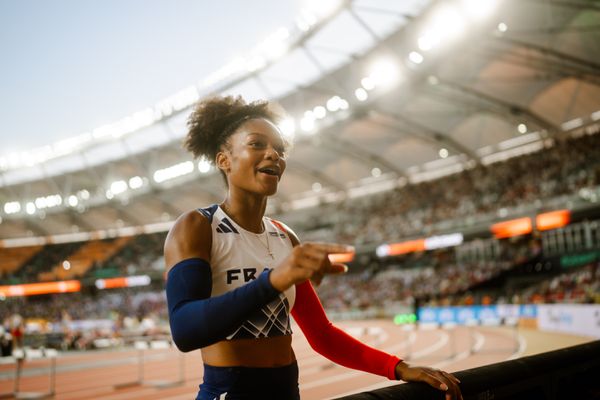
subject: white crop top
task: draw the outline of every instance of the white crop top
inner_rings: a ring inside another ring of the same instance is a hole
[[[289,255],[293,246],[288,234],[279,222],[263,216],[264,231],[260,235],[246,230],[238,225],[217,205],[206,208],[197,210],[211,221],[212,235],[211,260],[212,278],[212,288],[211,297],[218,296],[243,285],[248,282],[255,279],[266,269],[272,269],[281,263],[283,259]],[[258,338],[288,335],[292,334],[289,315],[295,300],[295,286],[292,286],[273,301],[269,303],[253,314],[234,332],[226,339]]]

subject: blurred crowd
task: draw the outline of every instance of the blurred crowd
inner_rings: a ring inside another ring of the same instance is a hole
[[[600,133],[560,142],[541,151],[486,166],[482,165],[437,180],[404,186],[383,194],[348,200],[340,204],[322,206],[318,211],[319,216],[308,220],[303,237],[307,239],[327,239],[338,242],[358,244],[387,242],[411,236],[422,236],[430,234],[434,223],[453,220],[464,221],[473,220],[491,213],[496,219],[498,210],[536,202],[564,195],[574,195],[584,188],[594,188],[600,185],[600,157],[596,157],[600,144]]]
[[[600,186],[600,157],[595,156],[600,145],[600,134],[562,141],[543,151],[487,166],[477,166],[460,173],[433,181],[408,185],[386,193],[352,200],[318,209],[318,216],[296,231],[303,240],[317,239],[357,244],[382,243],[413,236],[424,236],[435,222],[456,219],[467,219],[506,208],[567,194],[573,195],[583,188]],[[376,308],[389,309],[427,305],[462,305],[501,303],[600,302],[600,263],[597,262],[548,276],[544,275],[530,286],[510,292],[486,289],[484,284],[503,274],[511,274],[514,266],[541,255],[541,244],[534,236],[520,240],[506,240],[498,243],[499,252],[494,259],[480,260],[459,259],[453,249],[419,253],[381,260],[372,256],[358,261],[348,274],[326,278],[318,288],[319,296],[327,311],[346,312]],[[89,289],[76,293],[2,299],[0,311],[0,343],[3,349],[20,344],[27,335],[57,335],[59,348],[84,349],[105,346],[105,340],[121,339],[130,336],[163,334],[168,332],[166,304],[162,280],[164,261],[162,254],[166,232],[137,236],[111,257],[94,265],[83,278],[89,280],[124,275],[151,274],[154,282],[150,287],[104,290]],[[0,285],[35,281],[38,274],[68,258],[82,244],[73,243],[46,246],[15,272],[0,278]]]
[[[523,303],[533,303],[537,304],[548,303],[593,303],[600,304],[600,261],[586,265],[571,272],[561,274],[550,279],[546,279],[527,288],[521,293],[516,293],[511,300]]]

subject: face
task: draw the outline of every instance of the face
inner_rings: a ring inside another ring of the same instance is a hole
[[[263,119],[251,119],[244,123],[228,138],[227,147],[217,154],[216,163],[219,168],[225,172],[230,188],[239,188],[246,191],[266,196],[274,195],[277,191],[278,183],[286,167],[284,151],[284,144],[279,129],[270,121]]]

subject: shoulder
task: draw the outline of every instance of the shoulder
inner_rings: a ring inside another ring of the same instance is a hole
[[[289,235],[291,241],[293,246],[297,246],[301,242],[296,234],[289,226],[282,222],[278,220],[271,218],[269,218],[271,222],[281,230]]]
[[[208,216],[199,209],[184,212],[175,222],[169,231],[164,246],[165,263],[168,270],[179,261],[189,258],[202,258],[210,263],[210,253],[212,242],[212,235],[211,222]]]

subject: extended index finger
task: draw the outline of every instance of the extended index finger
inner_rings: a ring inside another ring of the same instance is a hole
[[[309,244],[316,249],[323,252],[328,254],[341,253],[351,253],[355,252],[354,246],[345,245],[336,243],[318,242],[312,242]]]

